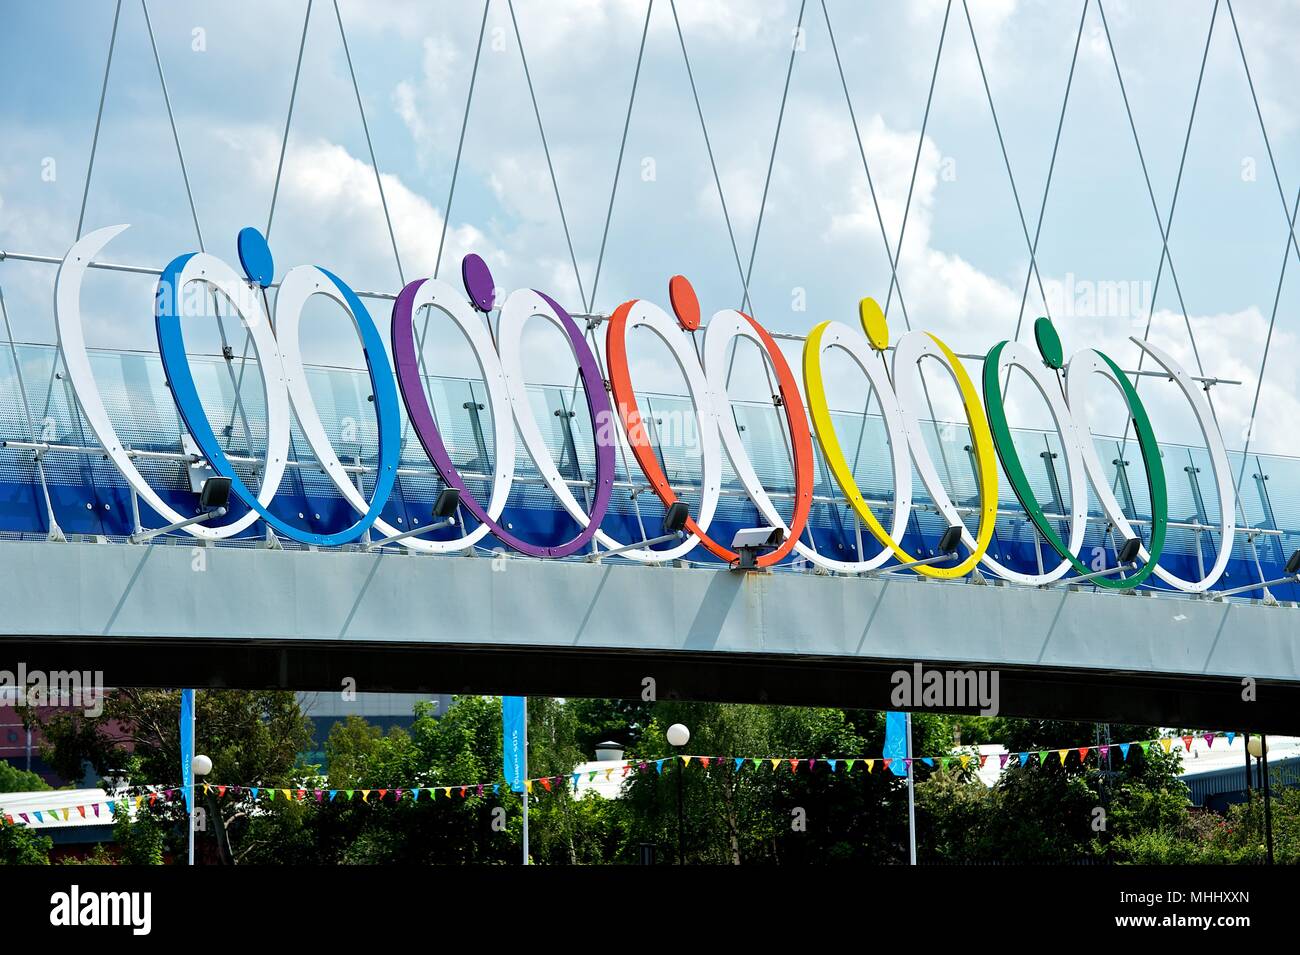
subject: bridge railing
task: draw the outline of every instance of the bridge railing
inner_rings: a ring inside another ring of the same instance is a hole
[[[51,530],[45,496],[60,528],[67,534],[115,540],[161,522],[141,506],[84,421],[52,345],[20,344],[0,354],[0,534],[43,537]],[[157,356],[147,352],[92,351],[92,365],[107,407],[144,477],[177,510],[192,511],[197,504],[180,422]],[[1280,576],[1285,557],[1300,544],[1300,459],[1251,453],[1243,469],[1241,454],[1230,454],[1233,472],[1244,474],[1239,499],[1247,530],[1238,533],[1221,587],[1232,587]],[[265,404],[255,360],[196,354],[190,362],[206,410],[235,467],[252,487],[260,480],[266,434]],[[1219,512],[1205,449],[1163,444],[1171,527],[1161,565],[1185,578],[1198,579],[1217,557]],[[373,477],[378,445],[364,371],[311,365],[307,379],[325,427],[343,463],[365,494]],[[428,375],[425,386],[447,446],[472,492],[486,498],[494,456],[492,407],[480,381]],[[579,390],[538,384],[527,389],[533,411],[564,479],[586,494],[594,487],[594,440]],[[350,507],[321,471],[295,423],[291,432],[290,465],[272,506],[275,513],[319,532],[335,531],[356,519]],[[694,510],[699,504],[698,436],[691,433],[690,401],[682,396],[647,394],[640,399],[651,442],[669,481]],[[877,415],[842,411],[834,415],[837,434],[865,497],[887,525],[894,498],[885,431]],[[806,540],[820,552],[846,561],[874,555],[880,546],[863,530],[815,448],[817,478]],[[780,509],[793,497],[792,472],[781,419],[771,404],[736,401],[732,406],[753,466]],[[566,540],[577,526],[556,502],[526,454],[520,451],[505,517],[517,534],[539,542]],[[632,541],[655,535],[664,511],[628,452],[616,455],[615,493],[602,528],[620,540]],[[925,422],[925,439],[958,511],[973,527],[978,497],[969,431],[964,423]],[[398,481],[382,517],[399,528],[427,523],[443,482],[405,426]],[[1057,434],[1021,428],[1013,436],[1036,493],[1064,534],[1068,527],[1068,484]],[[1017,570],[1034,574],[1058,561],[1024,514],[1003,475],[992,557]],[[1150,524],[1150,497],[1132,440],[1093,438],[1117,496],[1139,532]],[[920,556],[932,556],[946,524],[916,478],[904,547]],[[719,539],[760,519],[726,462],[715,530]],[[1091,494],[1083,559],[1113,567],[1115,539]],[[232,543],[247,546],[265,538],[256,524]],[[1300,599],[1300,587],[1288,585],[1275,589],[1278,599]],[[31,420],[23,402],[15,356],[21,368]],[[717,564],[701,547],[691,561]],[[490,535],[480,549],[497,549]]]

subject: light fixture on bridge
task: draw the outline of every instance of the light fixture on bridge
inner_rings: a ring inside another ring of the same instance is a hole
[[[939,540],[938,549],[939,553],[932,557],[908,562],[888,567],[877,573],[881,576],[886,576],[894,572],[937,563],[957,556],[963,529],[962,524],[953,524],[948,526]]]
[[[444,488],[436,499],[433,511],[433,516],[440,519],[450,518],[454,514],[459,505],[460,499],[460,491],[455,488]]]
[[[442,490],[435,502],[432,514],[435,519],[434,523],[427,526],[414,528],[367,544],[363,549],[370,551],[394,542],[428,532],[435,531],[456,524],[455,513],[460,503],[460,492],[457,488],[447,487]]]
[[[1284,566],[1285,576],[1279,578],[1221,591],[1213,594],[1214,598],[1219,599],[1233,595],[1255,590],[1264,590],[1266,599],[1270,598],[1267,588],[1271,586],[1292,583],[1300,583],[1300,548],[1291,554]]]
[[[132,534],[128,540],[132,543],[141,543],[155,537],[178,529],[225,516],[230,495],[231,481],[230,477],[214,476],[206,479],[201,487],[199,505],[202,513],[192,518],[183,520],[155,529]]]
[[[1067,584],[1077,584],[1116,574],[1136,567],[1141,545],[1141,539],[1135,536],[1126,539],[1117,554],[1117,566],[1072,578],[1064,578],[1061,582]]]
[[[586,557],[588,562],[597,562],[605,557],[613,556],[644,547],[676,540],[683,537],[686,523],[689,518],[689,507],[684,501],[676,501],[667,508],[662,524],[663,533],[659,536],[605,551],[594,551]]]
[[[756,527],[738,529],[733,537],[732,546],[739,556],[737,562],[732,566],[735,570],[748,571],[757,569],[757,561],[760,556],[775,550],[786,541],[786,529],[782,527]]]

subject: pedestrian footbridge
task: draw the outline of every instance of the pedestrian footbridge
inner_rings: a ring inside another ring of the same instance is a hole
[[[32,668],[102,670],[108,685],[233,686],[330,690],[355,679],[357,689],[508,694],[683,698],[888,708],[892,673],[914,664],[996,670],[1001,713],[1281,731],[1294,726],[1300,694],[1300,611],[1256,602],[1230,602],[898,578],[854,578],[800,572],[742,573],[729,570],[494,557],[430,557],[383,553],[29,541],[0,541],[0,569],[9,595],[0,625],[0,658]]]
[[[49,346],[18,346],[0,360],[0,579],[5,582],[5,612],[0,617],[0,668],[102,670],[108,685],[225,686],[369,690],[681,698],[888,708],[892,674],[915,664],[996,671],[1001,713],[1232,729],[1295,731],[1300,693],[1300,587],[1291,582],[1265,589],[1300,543],[1300,460],[1258,454],[1229,456],[1240,481],[1238,530],[1217,589],[1249,588],[1226,599],[1178,593],[1153,577],[1133,593],[1104,592],[1076,575],[1045,587],[1021,585],[976,572],[954,580],[924,580],[911,573],[844,575],[795,557],[760,573],[738,572],[698,547],[681,560],[652,566],[584,550],[563,559],[537,559],[507,550],[491,535],[446,556],[410,553],[398,543],[376,548],[373,534],[341,547],[309,547],[278,537],[256,521],[227,541],[202,542],[179,531],[132,544],[131,534],[163,523],[136,495],[96,442]],[[194,513],[203,469],[183,430],[155,354],[92,351],[93,370],[124,447],[153,491],[176,513]],[[1203,483],[1211,469],[1204,449],[1162,444],[1170,525],[1160,566],[1193,581],[1218,560],[1217,497]],[[260,389],[237,390],[230,358],[192,356],[196,385],[232,464],[255,483],[267,427]],[[486,498],[494,450],[490,403],[475,380],[429,378],[426,385],[451,457],[472,492]],[[307,369],[323,426],[363,490],[377,458],[365,373],[338,368]],[[578,497],[594,489],[594,439],[570,389],[534,387],[529,398],[559,473]],[[356,518],[295,430],[285,479],[271,506],[282,519],[328,535]],[[831,480],[817,451],[815,489],[802,542],[842,561],[865,560],[879,551]],[[522,456],[501,522],[517,537],[544,544],[568,540],[577,525]],[[886,515],[894,492],[884,429],[872,415],[836,414],[836,429],[865,499]],[[777,408],[733,403],[753,469],[779,507],[787,507],[794,491]],[[634,464],[620,454],[603,530],[622,542],[654,537],[665,511]],[[416,441],[406,441],[383,521],[402,530],[426,524],[443,483]],[[1033,575],[1058,561],[1002,482],[989,554],[1004,566]],[[973,524],[980,493],[965,425],[934,427],[932,457],[943,461],[948,492],[962,517]],[[651,394],[640,405],[663,473],[682,499],[696,507],[698,468],[686,448],[657,438],[654,423],[690,401]],[[1026,431],[1014,436],[1050,520],[1065,522],[1057,434]],[[1150,520],[1150,495],[1117,439],[1093,438],[1128,517],[1140,534]],[[911,555],[934,556],[946,524],[919,484],[913,494],[902,544]],[[733,474],[727,473],[710,533],[718,540],[762,521]],[[1089,510],[1083,552],[1113,563],[1115,543],[1103,514]],[[460,526],[429,537],[459,537]]]

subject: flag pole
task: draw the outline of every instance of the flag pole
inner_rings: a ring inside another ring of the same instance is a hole
[[[191,703],[189,715],[189,735],[191,752],[183,753],[182,758],[190,761],[187,790],[188,826],[188,865],[193,866],[195,862],[195,828],[194,805],[193,756],[193,744],[195,729],[195,709],[191,698]]]
[[[908,802],[909,836],[910,862],[912,866],[917,865],[917,853],[915,811],[914,776],[912,753],[912,718],[910,711],[905,713],[906,719],[906,740],[907,764]]]
[[[523,853],[523,865],[529,865],[529,824],[528,817],[529,795],[526,783],[523,787],[523,827],[522,831]],[[523,776],[526,781],[528,777],[527,758],[528,747],[527,742],[527,698],[524,697],[524,716],[522,734],[522,744]]]

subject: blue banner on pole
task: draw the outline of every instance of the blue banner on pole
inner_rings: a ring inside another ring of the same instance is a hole
[[[502,697],[504,777],[513,792],[522,792],[527,774],[526,735],[526,697]]]
[[[905,760],[907,756],[907,715],[902,712],[895,712],[891,711],[886,713],[886,732],[883,753],[884,757],[891,759],[890,770],[895,776],[907,776],[908,772]]]
[[[194,746],[193,734],[194,724],[194,689],[183,689],[181,693],[180,708],[180,740],[183,790],[187,811],[193,811],[190,803],[193,783],[193,768]]]

